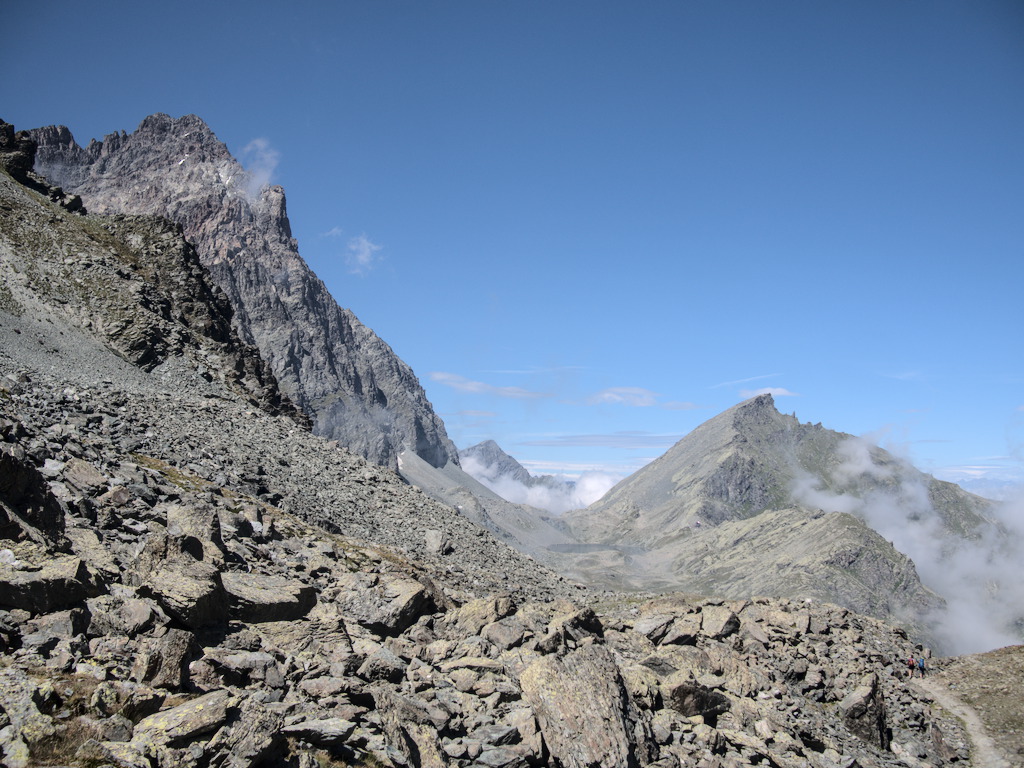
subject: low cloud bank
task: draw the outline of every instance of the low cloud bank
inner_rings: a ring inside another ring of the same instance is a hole
[[[509,502],[527,505],[557,514],[561,514],[572,509],[584,508],[600,498],[622,478],[602,471],[584,472],[575,478],[549,475],[530,477],[527,482],[507,474],[501,474],[499,468],[485,463],[474,457],[461,457],[462,469],[485,486]]]
[[[840,445],[841,465],[832,472],[832,481],[845,492],[824,489],[818,479],[808,475],[798,477],[793,490],[794,498],[808,506],[857,514],[915,563],[922,582],[946,600],[946,609],[931,618],[944,651],[958,654],[975,653],[1021,642],[1024,612],[1024,581],[1020,577],[1020,567],[1024,560],[1024,495],[1002,502],[994,512],[995,523],[970,540],[947,533],[928,495],[927,477],[906,464],[884,465],[874,462],[871,443],[855,437]],[[864,493],[854,491],[863,480],[873,488]]]

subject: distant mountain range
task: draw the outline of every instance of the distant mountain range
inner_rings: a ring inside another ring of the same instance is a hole
[[[520,504],[525,504],[555,513],[561,513],[573,508],[586,505],[577,492],[577,484],[574,480],[552,475],[531,475],[518,461],[508,454],[493,440],[487,440],[459,451],[460,461],[464,470],[474,478],[505,499]]]

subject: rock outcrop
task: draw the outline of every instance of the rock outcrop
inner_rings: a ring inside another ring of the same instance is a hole
[[[412,371],[388,346],[349,311],[340,307],[300,256],[287,218],[284,191],[276,186],[259,187],[202,120],[192,114],[176,119],[160,113],[146,118],[132,134],[116,133],[81,148],[63,125],[30,131],[38,146],[35,171],[83,197],[94,212],[161,215],[177,223],[235,309],[234,325],[243,340],[258,347],[286,394],[313,420],[314,430],[376,463],[395,468],[399,451],[409,449],[437,468],[458,460],[457,453]]]

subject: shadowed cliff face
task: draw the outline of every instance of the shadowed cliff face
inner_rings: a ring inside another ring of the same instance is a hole
[[[241,337],[259,348],[286,393],[313,419],[315,431],[384,466],[397,466],[397,454],[405,447],[435,466],[459,462],[456,451],[411,369],[394,354],[390,347],[347,310],[339,306],[299,254],[290,230],[282,188],[263,186],[239,164],[200,118],[190,115],[177,119],[160,114],[147,117],[133,134],[117,133],[82,148],[65,127],[45,127],[31,132],[38,145],[35,170],[68,190],[80,194],[93,212],[155,213],[177,222],[235,308],[234,323]]]

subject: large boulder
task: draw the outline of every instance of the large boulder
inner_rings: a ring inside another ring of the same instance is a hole
[[[410,764],[424,768],[442,768],[450,763],[443,750],[438,735],[438,727],[443,724],[444,715],[437,709],[432,710],[417,699],[394,692],[382,686],[373,688],[374,701],[381,716],[382,726],[390,746],[400,752]]]
[[[103,590],[103,583],[78,557],[57,555],[30,569],[0,562],[0,607],[24,609],[35,614],[45,614],[70,608],[80,604],[88,598],[100,594]]]
[[[666,705],[686,717],[701,716],[707,719],[713,719],[729,710],[731,701],[724,695],[696,682],[692,681],[667,682],[662,691]]]
[[[283,720],[282,715],[269,709],[253,698],[247,698],[240,705],[229,710],[229,719],[210,741],[207,748],[208,753],[219,753],[229,756],[222,765],[226,768],[252,768],[256,766],[280,764],[285,750],[285,740],[282,732]]]
[[[281,577],[256,573],[226,572],[221,577],[228,600],[230,616],[242,622],[253,623],[294,620],[305,617],[316,604],[316,591],[313,586]]]
[[[160,747],[182,746],[221,727],[228,718],[228,710],[233,702],[231,694],[226,690],[217,690],[190,700],[173,708],[155,713],[141,720],[133,730],[132,743],[138,750],[146,752],[153,751]]]
[[[866,742],[882,749],[888,749],[891,741],[891,735],[888,727],[885,702],[877,674],[871,673],[863,678],[855,689],[845,696],[838,706],[843,721],[852,732]]]
[[[220,573],[213,565],[183,557],[164,561],[156,571],[148,575],[139,586],[139,595],[152,597],[171,618],[188,628],[195,629],[222,624],[228,619],[228,601]]]
[[[40,473],[16,444],[0,444],[0,538],[15,539],[26,535],[63,548],[65,543],[63,538],[65,525],[63,511],[59,502]]]
[[[561,658],[551,655],[541,657],[528,666],[518,677],[524,696],[533,708],[545,741],[555,759],[567,768],[589,768],[593,766],[636,766],[641,764],[640,744],[649,740],[638,736],[643,728],[612,655],[606,648],[594,645],[584,645]]]
[[[420,616],[436,610],[436,604],[430,592],[419,582],[411,578],[362,573],[340,574],[337,580],[340,587],[335,599],[341,612],[377,634],[396,635],[411,627]]]
[[[132,676],[137,682],[145,683],[157,688],[182,689],[187,685],[189,678],[188,667],[192,657],[198,655],[198,645],[193,634],[185,630],[170,628],[158,637],[145,637],[140,642],[140,649],[132,669]]]
[[[167,520],[167,535],[180,551],[187,553],[197,560],[207,562],[222,568],[224,561],[224,545],[219,518],[214,508],[194,505],[168,504],[166,508]]]

